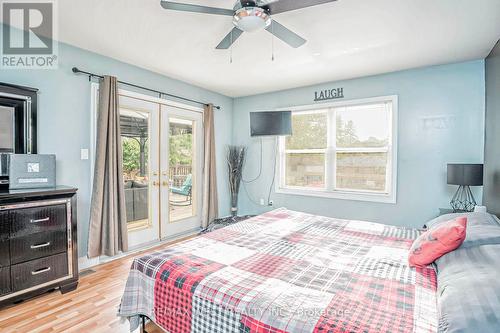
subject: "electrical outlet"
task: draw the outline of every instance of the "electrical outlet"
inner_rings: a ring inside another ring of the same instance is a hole
[[[265,206],[265,202],[264,198],[260,198],[260,204],[261,206]]]
[[[273,200],[269,200],[268,205],[269,206],[274,206],[274,201]]]

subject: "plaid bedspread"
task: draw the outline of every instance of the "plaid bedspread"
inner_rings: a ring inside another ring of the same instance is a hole
[[[433,268],[413,269],[407,265],[407,254],[412,242],[419,234],[418,230],[373,223],[329,218],[281,209],[273,211],[156,252],[137,258],[133,262],[119,310],[119,315],[130,319],[132,331],[138,327],[138,315],[145,315],[169,333],[268,333],[301,332],[327,333],[346,332],[437,332],[436,275]]]

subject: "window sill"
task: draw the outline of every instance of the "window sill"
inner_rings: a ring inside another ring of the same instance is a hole
[[[361,201],[383,203],[396,204],[396,195],[394,194],[369,193],[367,192],[345,191],[334,191],[332,192],[328,191],[303,189],[301,188],[277,188],[276,193],[280,194],[284,194],[304,196],[327,198],[345,200]]]

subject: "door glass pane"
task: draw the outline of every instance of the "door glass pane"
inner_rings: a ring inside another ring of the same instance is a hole
[[[367,105],[354,106],[336,109],[336,143],[337,147],[349,148],[360,147],[384,147],[389,144],[390,128],[390,110],[383,104],[371,104]]]
[[[170,117],[169,120],[169,187],[170,191],[169,196],[169,221],[172,222],[191,217],[195,215],[194,201],[196,190],[193,177],[194,153],[195,149],[194,144],[194,121],[185,119]]]
[[[322,153],[286,153],[286,160],[285,181],[287,186],[321,188],[325,188],[325,155]]]
[[[378,152],[374,153],[369,153],[365,152],[361,153],[347,152],[336,153],[337,176],[336,174],[336,186],[338,189],[359,190],[364,190],[381,192],[385,192],[387,160],[387,153]]]
[[[127,219],[130,228],[148,226],[149,224],[149,129],[149,113],[125,109],[120,109],[120,121],[123,156],[123,172]]]

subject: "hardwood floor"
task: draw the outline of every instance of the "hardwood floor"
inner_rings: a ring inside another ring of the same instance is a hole
[[[111,333],[129,333],[129,321],[122,321],[116,315],[131,264],[134,258],[147,251],[138,253],[91,268],[96,272],[81,276],[77,290],[63,295],[57,290],[23,302],[0,309],[0,333],[8,332],[25,333],[76,332],[83,333],[87,332],[98,333],[104,332]],[[152,325],[148,325],[147,329],[149,333],[159,333],[163,331]],[[156,248],[168,247],[182,240],[177,241],[162,245]]]

